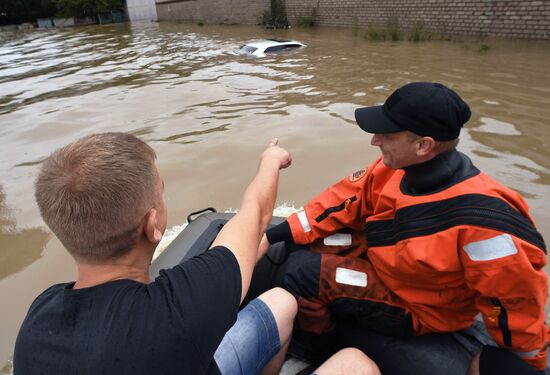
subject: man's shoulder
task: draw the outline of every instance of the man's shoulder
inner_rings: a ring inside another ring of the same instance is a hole
[[[236,258],[232,251],[223,246],[216,246],[201,253],[171,268],[161,270],[159,276],[148,286],[149,292],[158,291],[162,291],[161,294],[170,293],[186,294],[189,293],[199,297],[202,293],[197,294],[192,290],[208,290],[213,293],[222,293],[232,292],[238,290],[240,296],[241,282],[240,268]]]
[[[55,284],[49,287],[37,296],[31,305],[28,311],[32,311],[44,303],[50,303],[56,300],[56,297],[61,296],[66,288],[75,283],[73,282],[69,283],[63,283]]]
[[[174,273],[178,274],[184,272],[202,272],[205,267],[213,268],[223,267],[225,271],[229,267],[239,270],[239,265],[236,257],[230,249],[224,246],[217,246],[198,253],[190,258],[185,260],[171,268],[164,269],[160,271],[160,276],[164,277],[168,275],[168,276]]]
[[[52,285],[46,289],[40,294],[39,294],[37,298],[39,298],[43,296],[62,293],[62,291],[73,286],[76,282],[67,282],[65,283],[60,283]]]

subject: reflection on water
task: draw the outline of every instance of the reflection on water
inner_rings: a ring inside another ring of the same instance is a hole
[[[476,132],[481,132],[504,135],[522,135],[516,128],[513,124],[486,117],[480,117],[479,121],[481,122],[481,125],[474,130]]]
[[[7,374],[11,375],[13,370],[12,371],[12,366],[11,362],[9,362],[5,364],[5,366],[1,369],[0,370],[0,374]]]
[[[193,131],[180,134],[171,135],[171,136],[161,139],[156,139],[150,141],[174,141],[179,139],[197,135],[206,134],[213,132],[223,131],[227,131],[227,127],[231,124],[223,124],[225,125],[221,125],[214,128],[207,129],[200,131]],[[192,141],[188,141],[185,143],[194,142]]]
[[[19,271],[31,263],[40,258],[42,252],[49,238],[49,234],[41,228],[34,228],[17,230],[15,221],[11,218],[9,210],[5,203],[5,196],[0,185],[0,280],[9,275]]]
[[[511,153],[524,155],[547,169],[550,158],[547,133],[543,125],[549,114],[550,80],[547,64],[549,51],[547,43],[524,43],[509,41],[495,41],[488,52],[481,53],[474,42],[384,43],[369,43],[342,30],[318,31],[278,31],[282,35],[308,41],[308,48],[261,59],[237,56],[231,51],[242,41],[265,34],[264,30],[236,27],[223,29],[214,27],[200,28],[170,24],[132,26],[125,24],[106,27],[89,27],[28,33],[5,39],[0,55],[0,114],[7,114],[55,99],[75,97],[74,101],[49,107],[38,114],[46,117],[75,107],[77,98],[102,91],[104,101],[124,101],[124,94],[145,86],[163,85],[163,97],[170,97],[170,91],[193,82],[202,82],[204,87],[189,91],[222,90],[216,99],[186,104],[173,113],[165,113],[166,117],[149,118],[149,122],[157,122],[187,114],[194,109],[197,118],[234,119],[248,114],[279,113],[290,103],[299,103],[322,109],[333,103],[372,104],[382,102],[393,89],[407,81],[422,80],[435,80],[444,82],[459,90],[476,110],[470,126],[474,128],[484,123],[480,114],[495,121],[513,120],[511,124],[523,133],[522,141],[509,146]]]
[[[14,326],[18,325],[33,298],[53,280],[61,283],[73,266],[57,241],[49,241],[47,251],[41,251],[48,238],[34,202],[32,181],[41,162],[53,150],[81,136],[100,131],[127,131],[149,142],[157,151],[160,171],[165,181],[170,226],[181,224],[188,213],[211,205],[221,210],[239,206],[241,193],[256,167],[263,144],[276,135],[293,154],[294,166],[282,174],[279,200],[297,208],[329,184],[373,161],[379,151],[369,146],[369,137],[356,127],[353,114],[355,107],[381,103],[394,89],[410,81],[438,81],[453,87],[471,104],[473,115],[459,145],[485,171],[526,196],[543,235],[550,236],[550,217],[546,205],[550,198],[550,63],[549,42],[486,40],[489,51],[480,51],[480,42],[369,42],[353,36],[351,30],[326,28],[267,31],[255,27],[199,26],[164,23],[86,26],[66,29],[0,33],[0,180],[3,186],[0,240],[0,291],[9,290],[18,295],[18,299],[2,295],[3,309],[0,313],[11,317]],[[260,58],[235,55],[232,50],[247,41],[270,36],[284,37],[305,42],[308,47]],[[0,368],[11,353],[16,328],[0,334]],[[40,277],[28,269],[41,268]]]

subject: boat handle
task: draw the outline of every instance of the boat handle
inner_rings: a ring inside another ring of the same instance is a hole
[[[195,212],[190,213],[187,217],[187,222],[190,223],[196,219],[196,217],[197,217],[204,213],[209,212],[215,213],[217,212],[216,209],[212,208],[213,207],[209,207]]]

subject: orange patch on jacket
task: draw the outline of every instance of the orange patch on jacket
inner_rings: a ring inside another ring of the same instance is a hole
[[[362,177],[366,175],[367,170],[368,169],[364,168],[360,170],[355,172],[351,175],[350,174],[349,179],[352,183],[353,182],[359,181]]]

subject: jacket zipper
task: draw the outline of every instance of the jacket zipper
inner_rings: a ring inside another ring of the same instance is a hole
[[[337,206],[330,207],[326,209],[323,213],[318,216],[315,220],[318,223],[325,219],[332,213],[341,211],[345,209],[348,210],[349,205],[357,200],[356,196],[353,196],[345,200],[340,204]]]
[[[498,325],[502,333],[503,341],[506,346],[511,347],[512,343],[511,333],[508,326],[508,321],[507,312],[498,298],[492,298],[491,301],[494,306],[500,310],[500,312],[498,315]]]

